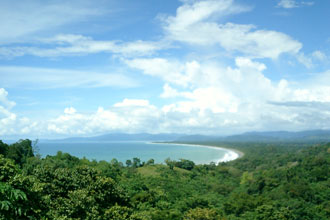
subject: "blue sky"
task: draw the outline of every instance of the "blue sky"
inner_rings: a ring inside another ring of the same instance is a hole
[[[138,132],[226,135],[250,131],[330,129],[330,41],[329,18],[330,2],[321,0],[275,0],[271,1],[257,0],[206,0],[202,1],[188,0],[96,1],[87,0],[59,1],[15,1],[3,0],[0,5],[0,137],[5,139],[14,138],[56,138],[72,136],[90,136],[114,132],[140,133]]]

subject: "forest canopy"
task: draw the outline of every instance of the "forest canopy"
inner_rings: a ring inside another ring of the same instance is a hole
[[[283,219],[330,219],[330,184],[329,180],[330,144],[307,146],[299,144],[279,144],[275,145],[252,143],[243,143],[231,144],[230,148],[235,148],[244,152],[244,157],[228,163],[197,165],[191,161],[183,159],[179,161],[165,160],[166,164],[154,164],[153,160],[142,162],[138,157],[127,161],[125,165],[115,159],[108,161],[93,161],[78,158],[66,153],[59,152],[54,156],[41,157],[34,155],[33,142],[29,140],[21,140],[16,143],[9,145],[0,141],[0,219],[75,219],[152,220],[171,219],[175,220],[252,219],[276,220]],[[222,143],[213,143],[213,145],[225,145]]]

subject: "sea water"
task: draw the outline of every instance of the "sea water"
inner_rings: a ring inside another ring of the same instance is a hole
[[[226,149],[192,145],[170,144],[160,143],[155,144],[148,142],[136,142],[138,141],[122,142],[94,142],[72,143],[39,142],[37,146],[37,152],[43,157],[50,155],[55,155],[59,151],[81,158],[85,157],[87,159],[100,161],[101,160],[110,161],[114,158],[121,162],[125,163],[129,159],[138,158],[142,161],[147,161],[150,159],[154,159],[156,163],[164,163],[165,159],[169,158],[172,160],[186,159],[194,161],[197,164],[208,164],[211,162],[219,163],[218,162],[231,160],[236,158],[237,156],[235,152]]]

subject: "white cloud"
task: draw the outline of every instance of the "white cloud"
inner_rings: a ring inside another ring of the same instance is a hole
[[[177,90],[173,88],[168,84],[166,83],[163,87],[163,92],[160,96],[160,97],[165,98],[171,98],[178,97],[180,94]]]
[[[15,102],[8,100],[7,95],[8,97],[8,93],[4,88],[0,88],[0,136],[14,135],[19,134],[26,134],[31,132],[29,131],[37,131],[32,129],[38,124],[36,122],[32,122],[27,118],[22,118],[18,116],[13,112],[12,113],[12,108],[15,104]]]
[[[140,59],[126,60],[125,62],[129,67],[138,69],[142,70],[144,74],[158,77],[168,82],[174,83],[176,84],[185,86],[189,80],[189,76],[183,74],[186,68],[187,67],[183,65],[176,61],[169,61],[165,59],[161,58],[150,58],[152,59],[144,58],[138,58]]]
[[[295,8],[299,6],[298,5],[295,0],[281,0],[278,4],[278,5],[276,6],[285,8],[287,9],[291,8]]]
[[[132,57],[150,55],[162,49],[171,47],[174,41],[182,42],[194,45],[218,45],[227,51],[240,53],[250,57],[275,59],[284,53],[297,54],[302,47],[302,44],[284,33],[268,30],[259,30],[253,25],[246,25],[230,23],[216,23],[226,16],[251,10],[251,8],[234,3],[232,0],[205,0],[203,1],[185,1],[183,5],[178,8],[175,16],[168,16],[163,18],[163,27],[165,34],[160,41],[144,41],[140,40],[128,42],[124,42],[113,40],[95,40],[90,37],[79,35],[65,34],[59,35],[49,38],[38,39],[33,46],[8,46],[0,47],[0,54],[5,57],[11,57],[29,55],[44,57],[73,56],[100,53],[110,53],[126,57],[128,56]],[[39,47],[34,45],[39,43]]]
[[[328,59],[327,55],[322,52],[318,50],[317,50],[312,53],[312,57],[318,60],[323,62],[328,60]]]
[[[8,92],[3,88],[0,88],[0,104],[4,105],[5,106],[10,109],[11,108],[16,105],[16,103],[12,101],[9,101],[7,97],[8,96]]]
[[[108,132],[113,131],[129,132],[133,133],[142,131],[141,130],[153,133],[158,125],[153,121],[159,119],[159,110],[154,106],[149,104],[148,100],[136,100],[124,99],[123,102],[115,104],[110,108],[106,109],[99,107],[96,112],[88,114],[82,114],[75,112],[71,114],[65,114],[58,117],[47,122],[47,129],[49,133],[52,133],[66,135],[83,135]]]
[[[249,130],[278,130],[283,129],[290,130],[324,128],[329,128],[328,124],[320,122],[317,127],[313,121],[316,118],[312,115],[318,110],[321,118],[330,119],[330,114],[323,109],[289,108],[286,106],[275,107],[268,102],[329,102],[330,86],[326,84],[329,80],[329,73],[323,73],[318,77],[306,80],[306,84],[297,82],[291,83],[283,79],[276,83],[265,77],[262,72],[266,70],[265,64],[253,61],[250,59],[239,56],[236,60],[236,67],[222,67],[215,63],[199,63],[195,61],[180,65],[176,60],[173,65],[182,67],[179,78],[184,79],[188,79],[185,84],[181,84],[177,83],[171,79],[165,79],[164,74],[171,75],[171,72],[166,71],[162,72],[163,67],[159,65],[155,65],[148,69],[148,65],[141,65],[142,70],[150,75],[161,78],[166,82],[163,88],[162,98],[182,98],[187,99],[178,101],[161,107],[162,113],[166,115],[167,122],[162,122],[174,129],[180,127],[191,132],[210,132],[214,134],[218,132],[234,133]],[[198,76],[189,73],[188,68],[183,68],[189,63],[193,63]],[[171,83],[182,87],[185,91],[180,91],[171,87]],[[169,61],[162,61],[166,63],[172,63]],[[149,63],[145,59],[143,63]]]
[[[1,123],[4,126],[9,125],[11,121],[15,121],[16,120],[16,116],[15,114],[11,112],[3,106],[0,106]],[[10,128],[10,126],[7,127]]]
[[[234,66],[223,66],[217,63],[190,61],[183,63],[176,61],[170,61],[162,58],[160,62],[170,66],[173,65],[180,68],[179,78],[185,79],[185,83],[178,83],[162,74],[173,74],[166,71],[173,68],[165,68],[161,65],[150,66],[150,69],[141,69],[150,75],[163,79],[165,83],[163,89],[162,98],[173,98],[171,103],[158,106],[152,104],[148,99],[125,99],[105,109],[101,107],[94,112],[88,113],[82,113],[71,107],[67,107],[58,117],[32,122],[28,119],[22,119],[3,105],[0,109],[2,117],[0,123],[2,135],[22,134],[20,135],[61,136],[91,135],[112,132],[128,132],[132,133],[145,132],[156,133],[165,132],[215,134],[222,135],[254,130],[295,130],[321,128],[329,128],[330,113],[324,103],[330,103],[330,86],[326,83],[330,81],[330,75],[329,71],[315,75],[305,81],[291,83],[284,79],[277,82],[271,80],[262,73],[267,70],[266,64],[260,63],[245,57],[237,57]],[[148,59],[143,59],[144,64],[149,64]],[[7,93],[3,92],[4,96],[7,97]],[[155,59],[150,59],[150,64]]]
[[[200,63],[196,61],[192,61],[184,63],[181,63],[177,61],[170,61],[162,58],[144,59],[137,59],[126,61],[131,67],[138,68],[148,75],[160,78],[169,84],[164,86],[164,90],[163,97],[173,97],[174,95],[189,98],[188,92],[179,92],[170,87],[169,83],[192,89],[215,87],[227,90],[234,88],[238,96],[244,97],[250,95],[253,90],[257,90],[253,94],[257,97],[261,91],[256,89],[271,87],[271,83],[269,79],[265,78],[261,72],[267,68],[264,64],[252,61],[251,59],[240,57],[236,59],[236,64],[237,68],[224,67],[216,63]],[[251,90],[251,91],[247,92],[242,91],[247,88]],[[258,88],[254,85],[258,83]]]
[[[114,107],[128,107],[132,106],[130,107],[139,106],[149,106],[149,102],[148,100],[138,99],[124,99],[122,102],[114,104]]]
[[[311,6],[315,4],[315,2],[311,1],[306,1],[308,2],[302,1],[301,3],[302,5]]]
[[[194,4],[186,3],[177,9],[176,16],[170,16],[165,19],[164,29],[169,39],[195,45],[218,45],[228,51],[234,51],[242,53],[248,56],[260,58],[270,58],[274,59],[278,58],[281,54],[286,53],[297,54],[302,47],[302,44],[284,33],[266,30],[253,30],[257,28],[253,25],[246,25],[230,23],[220,24],[216,22],[213,18],[244,11],[249,10],[248,8],[236,5],[231,1],[211,1],[192,2]]]
[[[69,108],[65,108],[64,111],[65,114],[75,114],[76,113],[76,109],[72,107],[67,107]]]
[[[278,130],[282,129],[291,130],[321,128],[330,128],[326,121],[330,119],[330,115],[328,111],[320,111],[320,108],[313,109],[301,107],[290,107],[283,105],[276,105],[259,102],[241,103],[237,106],[228,107],[221,99],[216,99],[221,102],[217,103],[213,97],[217,95],[216,87],[204,90],[198,90],[194,92],[196,99],[191,101],[178,102],[158,108],[150,105],[144,106],[132,106],[112,107],[108,109],[99,108],[95,113],[83,114],[63,115],[49,122],[48,131],[56,134],[69,135],[87,135],[99,133],[116,132],[125,132],[136,133],[141,132],[160,133],[158,132],[198,133],[224,135],[251,130]],[[223,100],[226,100],[226,96],[222,96]],[[231,97],[227,97],[229,102]]]
[[[161,79],[164,86],[160,97],[166,100],[167,104],[156,106],[151,100],[141,99],[125,99],[106,108],[100,107],[94,112],[84,113],[70,106],[71,104],[55,117],[33,122],[28,118],[22,118],[12,110],[15,102],[8,100],[8,92],[0,88],[0,135],[25,134],[47,136],[66,135],[70,136],[81,135],[91,135],[112,132],[147,132],[154,133],[165,132],[217,134],[221,135],[254,130],[291,130],[321,128],[329,128],[330,113],[326,104],[330,101],[330,71],[315,74],[305,81],[292,82],[284,79],[273,81],[265,73],[268,67],[257,58],[267,58],[276,59],[285,53],[291,54],[307,67],[312,67],[315,60],[324,61],[328,59],[322,51],[314,51],[311,56],[301,52],[302,44],[286,34],[276,31],[259,29],[251,24],[237,24],[224,21],[231,15],[251,10],[251,8],[236,4],[230,0],[214,0],[194,1],[186,0],[177,10],[175,16],[163,16],[164,38],[158,42],[140,40],[128,42],[109,40],[97,40],[83,35],[63,34],[36,39],[28,44],[8,44],[0,49],[0,54],[9,57],[28,55],[43,57],[71,56],[101,53],[109,53],[120,56],[128,67],[140,70],[143,74]],[[103,87],[107,86],[124,87],[138,86],[138,82],[124,75],[102,72],[28,67],[0,66],[1,86],[8,88],[34,88]],[[227,65],[216,59],[200,59],[198,55],[191,59],[184,54],[186,61],[178,59],[168,59],[161,57],[148,58],[139,56],[147,56],[172,45],[181,46],[178,42],[184,43],[184,45],[219,49],[230,52],[231,65]],[[86,12],[79,7],[67,21],[58,20],[52,15],[47,16],[42,13],[64,8],[56,5],[54,9],[44,6],[44,12],[34,12],[30,15],[50,18],[27,26],[26,29],[0,37],[0,42],[9,43],[11,38],[16,41],[32,34],[38,33],[55,27],[65,25],[87,16],[97,15],[101,11],[95,10]],[[293,1],[288,1],[280,7],[297,7],[307,3],[298,4]],[[11,22],[19,27],[24,25],[15,19]],[[20,18],[28,12],[19,12],[15,17]],[[70,2],[67,9],[72,9]],[[59,14],[64,17],[67,12]],[[35,20],[28,17],[26,21]],[[0,27],[5,26],[3,20]]]
[[[248,8],[236,5],[234,5],[232,0],[223,0],[221,1],[210,0],[206,1],[199,1],[191,3],[187,2],[182,6],[177,9],[176,16],[174,17],[171,16],[167,18],[166,22],[169,24],[168,29],[171,32],[184,30],[184,29],[201,21],[214,17],[215,15],[219,17],[223,17],[223,16],[244,11],[249,10]]]
[[[95,40],[90,37],[80,35],[60,34],[62,35],[57,35],[51,38],[44,38],[37,41],[41,45],[37,46],[6,46],[0,47],[0,55],[11,58],[19,56],[30,55],[42,57],[76,56],[86,55],[90,54],[101,53],[108,53],[119,54],[123,56],[136,56],[149,55],[160,49],[164,48],[168,46],[166,42],[164,41],[155,42],[138,40],[130,42],[122,42],[113,40],[109,41],[101,41]]]
[[[170,105],[172,111],[177,111],[181,112],[190,113],[196,111],[203,115],[206,111],[210,111],[214,113],[233,112],[237,112],[237,102],[236,98],[230,93],[221,88],[211,87],[206,88],[198,88],[191,92],[187,92],[183,95],[187,98],[191,99],[191,101],[181,101],[174,105]],[[170,108],[164,107],[168,110]]]
[[[7,109],[0,105],[0,135],[4,136],[5,135],[11,134],[16,132],[17,125],[16,120],[17,122],[17,115],[11,112]]]
[[[249,68],[257,70],[260,72],[264,71],[266,69],[266,65],[262,63],[254,62],[252,60],[245,58],[241,57],[237,57],[239,58],[236,58],[236,66],[241,67]]]
[[[296,56],[297,60],[306,67],[308,68],[312,68],[313,66],[313,62],[310,56],[307,56],[303,53],[298,53]]]
[[[92,1],[88,0],[58,1],[36,1],[38,0],[13,2],[9,0],[2,0],[0,3],[0,27],[1,31],[0,40],[0,44],[3,43],[19,42],[24,41],[36,33],[41,34],[48,31],[48,32],[60,27],[85,20],[85,19],[104,14],[106,11],[101,3],[96,4]]]
[[[199,70],[199,79],[188,81],[187,87],[178,85],[178,89],[174,89],[169,82],[164,85],[163,98],[181,98],[171,103],[158,107],[144,99],[124,99],[106,109],[101,107],[94,112],[88,113],[81,113],[72,107],[65,108],[64,113],[55,118],[32,122],[26,118],[20,118],[14,113],[2,106],[0,107],[1,117],[0,126],[2,135],[9,135],[18,134],[22,135],[61,136],[91,135],[112,132],[128,132],[132,133],[145,132],[156,133],[165,132],[214,134],[222,135],[254,130],[295,130],[321,128],[329,128],[330,113],[326,104],[330,102],[330,86],[326,84],[330,78],[329,72],[322,73],[305,83],[293,84],[285,80],[273,82],[261,73],[267,69],[265,65],[247,58],[238,57],[234,67],[222,67],[216,64],[192,62]],[[210,75],[217,75],[213,81],[207,81]]]
[[[315,61],[320,62],[326,63],[329,59],[327,55],[319,50],[317,50],[313,52],[313,53],[305,55],[303,52],[300,52],[295,55],[298,61],[306,67],[308,68],[312,68],[315,67]]]
[[[122,74],[104,73],[89,71],[82,71],[63,69],[38,68],[32,67],[4,66],[0,66],[0,72],[1,80],[0,84],[8,88],[10,87],[35,88],[54,88],[77,87],[123,87],[134,87],[138,85],[136,81]]]
[[[298,3],[296,0],[280,0],[278,4],[277,3],[277,7],[285,8],[286,9],[290,9],[299,7],[304,6],[310,6],[314,5],[314,2],[309,1],[307,2],[303,1]]]

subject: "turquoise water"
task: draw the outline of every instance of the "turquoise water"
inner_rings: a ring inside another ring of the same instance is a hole
[[[111,142],[67,143],[54,143],[38,142],[38,148],[39,154],[43,157],[50,155],[55,155],[59,151],[65,152],[80,158],[86,157],[87,159],[100,161],[101,160],[109,161],[114,158],[124,163],[127,159],[131,159],[135,157],[139,158],[143,161],[147,161],[150,159],[154,159],[156,163],[164,163],[165,158],[169,158],[173,160],[186,159],[194,161],[197,164],[207,164],[211,162],[218,162],[220,159],[225,157],[227,150],[195,146],[168,144],[153,144],[146,142]]]

